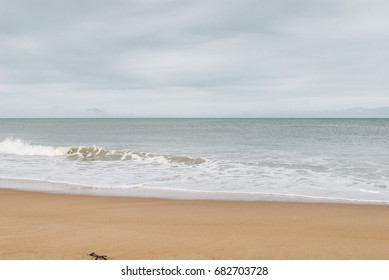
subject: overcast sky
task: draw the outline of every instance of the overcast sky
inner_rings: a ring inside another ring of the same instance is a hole
[[[0,117],[244,117],[267,116],[298,116],[314,112],[335,111],[357,107],[372,108],[389,106],[389,0],[197,0],[168,1],[158,0],[92,0],[0,0]]]

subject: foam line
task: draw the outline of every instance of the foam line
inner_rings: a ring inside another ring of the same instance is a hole
[[[20,139],[7,138],[0,142],[0,153],[4,154],[32,156],[46,156],[50,157],[65,156],[69,159],[95,161],[112,161],[135,160],[162,162],[166,162],[189,165],[195,165],[205,163],[206,159],[183,156],[161,154],[157,154],[146,152],[136,152],[124,150],[118,150],[108,149],[103,147],[91,146],[65,147],[48,146],[36,145],[32,145]]]

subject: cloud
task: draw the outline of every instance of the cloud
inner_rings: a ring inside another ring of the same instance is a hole
[[[386,14],[389,8],[389,2],[377,0],[367,1],[341,0],[302,0],[286,1],[244,0],[240,1],[204,0],[129,1],[113,0],[108,7],[103,0],[65,1],[10,1],[0,0],[0,116],[40,115],[47,116],[87,116],[84,105],[93,100],[93,105],[119,115],[133,113],[137,116],[218,116],[246,114],[256,115],[289,111],[303,113],[309,110],[339,110],[343,108],[389,106],[387,74],[389,70],[387,47],[389,43],[389,20]],[[50,110],[60,102],[65,107],[60,112]]]
[[[102,114],[106,113],[102,110],[98,108],[92,107],[94,108],[91,108],[87,109],[87,112],[89,112],[97,114]]]

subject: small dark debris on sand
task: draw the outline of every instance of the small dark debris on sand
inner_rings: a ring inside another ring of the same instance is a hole
[[[90,257],[96,258],[93,260],[107,260],[107,256],[105,255],[99,255],[94,252],[91,253],[86,255],[92,256]]]

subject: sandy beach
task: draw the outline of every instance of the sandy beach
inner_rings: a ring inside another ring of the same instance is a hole
[[[389,206],[298,203],[166,200],[142,198],[81,196],[17,191],[0,189],[0,259],[90,259],[87,253],[95,252],[113,259],[389,259]]]

